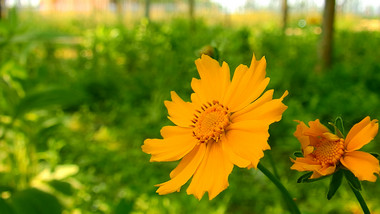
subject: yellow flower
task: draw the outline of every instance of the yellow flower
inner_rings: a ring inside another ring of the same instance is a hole
[[[176,126],[166,126],[161,129],[162,139],[146,139],[142,148],[144,152],[152,155],[150,161],[175,161],[182,158],[178,165],[170,174],[171,180],[156,186],[160,186],[157,191],[160,195],[171,193],[177,191],[192,177],[192,181],[187,189],[187,194],[192,194],[200,200],[207,191],[211,200],[228,186],[228,177],[232,170],[234,165],[244,168],[256,168],[259,161],[264,155],[263,150],[271,149],[266,140],[269,136],[268,129],[270,124],[281,119],[283,113],[287,107],[281,102],[287,94],[287,90],[280,99],[273,99],[273,90],[267,91],[260,97],[269,82],[269,78],[265,78],[266,61],[264,57],[258,61],[253,57],[250,68],[244,65],[237,66],[231,82],[229,66],[224,61],[221,67],[218,62],[207,55],[203,55],[195,61],[201,79],[192,79],[191,85],[194,92],[191,96],[191,102],[184,102],[175,92],[171,92],[172,101],[164,101],[168,110],[169,118]]]
[[[340,138],[336,135],[331,133],[328,128],[322,125],[318,119],[314,121],[309,122],[309,128],[303,122],[297,121],[299,124],[294,134],[297,137],[301,144],[303,155],[305,157],[300,157],[295,160],[291,159],[294,163],[291,169],[302,171],[313,171],[311,179],[316,178],[334,173],[338,167],[344,167],[351,171],[359,180],[365,180],[375,182],[377,178],[374,173],[379,174],[380,171],[379,160],[370,154],[362,151],[356,151],[370,142],[376,135],[378,131],[378,120],[372,120],[372,122],[368,116],[360,122],[354,125],[347,135],[346,139]]]

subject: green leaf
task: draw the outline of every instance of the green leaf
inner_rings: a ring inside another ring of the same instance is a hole
[[[73,89],[51,88],[53,89],[48,89],[44,91],[36,92],[28,94],[22,99],[16,107],[15,113],[15,117],[34,110],[39,110],[48,109],[54,107],[69,107],[83,103],[84,94],[77,90]]]
[[[310,183],[321,180],[328,178],[331,175],[323,176],[318,178],[310,179],[310,178],[313,173],[314,172],[308,172],[297,179],[297,183]]]
[[[341,138],[344,138],[344,136],[341,131],[337,128],[336,124],[334,124],[330,122],[328,122],[328,124],[334,127],[334,134]]]
[[[313,173],[314,172],[309,172],[301,176],[297,179],[297,183],[303,183],[307,181],[305,180],[308,180],[311,176]]]
[[[341,138],[344,138],[344,131],[345,133],[344,128],[343,120],[340,116],[338,117],[337,117],[334,124],[335,126],[335,134]],[[339,126],[340,128],[340,129],[338,128]]]
[[[0,213],[3,214],[14,214],[14,210],[12,208],[4,199],[0,197]]]
[[[327,196],[328,201],[329,200],[333,197],[340,186],[342,182],[343,174],[342,170],[339,170],[333,174],[330,184]]]
[[[72,187],[70,183],[65,182],[57,180],[52,180],[47,183],[56,190],[64,194],[69,196],[73,195],[74,192]]]
[[[16,214],[62,214],[62,207],[58,200],[55,196],[34,188],[30,188],[14,193],[10,199],[11,205],[14,209]]]
[[[361,184],[359,180],[352,172],[348,170],[344,170],[344,174],[348,182],[352,187],[358,191],[361,191]]]
[[[292,154],[296,157],[303,157],[303,155],[301,151],[296,151]]]

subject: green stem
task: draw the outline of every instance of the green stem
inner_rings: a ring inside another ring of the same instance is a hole
[[[350,185],[350,187],[355,195],[358,201],[359,202],[364,214],[370,214],[369,208],[368,207],[365,201],[360,192]]]
[[[276,165],[274,161],[273,156],[271,154],[273,153],[268,152],[270,153],[266,154],[268,156],[270,163],[272,167],[274,176],[278,179],[280,179],[280,177],[277,170]]]
[[[282,194],[283,198],[288,206],[289,209],[291,213],[298,214],[300,214],[298,207],[292,198],[290,194],[280,181],[267,169],[260,163],[259,163],[257,167],[261,172],[269,178],[272,182],[279,190]]]

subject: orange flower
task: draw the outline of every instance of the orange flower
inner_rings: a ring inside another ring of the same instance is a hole
[[[256,168],[259,161],[264,155],[263,150],[271,149],[266,140],[269,136],[268,129],[270,124],[280,120],[287,107],[281,102],[287,94],[287,90],[280,99],[273,99],[273,90],[267,91],[260,97],[269,82],[269,78],[265,78],[266,61],[264,57],[258,61],[253,57],[250,68],[244,65],[237,66],[231,82],[229,66],[224,62],[221,67],[218,62],[205,54],[195,62],[201,79],[193,78],[191,85],[194,92],[191,96],[191,102],[184,102],[175,92],[171,92],[172,101],[164,101],[168,110],[169,118],[176,126],[166,126],[161,129],[162,139],[146,139],[142,148],[144,152],[152,155],[150,161],[174,161],[182,159],[177,166],[170,174],[171,180],[156,186],[160,186],[157,191],[160,195],[171,193],[177,191],[192,177],[192,181],[187,189],[187,194],[193,194],[196,198],[201,199],[206,191],[208,192],[210,201],[228,186],[228,177],[232,170],[234,165],[244,168]]]
[[[375,182],[377,178],[374,173],[379,174],[380,171],[379,160],[370,154],[362,151],[356,151],[370,142],[376,135],[378,131],[378,125],[377,120],[372,120],[372,122],[368,116],[360,122],[354,125],[347,135],[346,139],[341,138],[336,135],[331,133],[328,128],[322,125],[318,119],[314,121],[309,122],[309,128],[303,122],[297,121],[299,124],[294,135],[297,137],[301,144],[303,155],[305,157],[299,157],[295,160],[291,159],[294,163],[291,169],[302,171],[313,171],[311,179],[316,178],[334,173],[338,167],[344,167],[351,171],[359,180],[365,180]]]

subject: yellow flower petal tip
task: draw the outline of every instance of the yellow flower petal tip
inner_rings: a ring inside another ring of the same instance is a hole
[[[291,169],[301,171],[314,171],[312,178],[316,178],[334,173],[338,168],[336,167],[343,167],[349,170],[360,180],[365,180],[375,182],[377,178],[375,175],[380,173],[379,160],[370,154],[362,151],[357,151],[363,146],[369,143],[376,135],[378,131],[378,120],[372,120],[367,116],[360,122],[353,126],[347,135],[346,139],[341,138],[331,132],[317,120],[309,122],[309,128],[303,122],[299,121],[294,136],[300,141],[303,154],[302,158],[297,157],[295,160],[291,159],[293,163]]]
[[[146,139],[142,148],[143,152],[151,155],[151,161],[173,161],[180,160],[179,164],[170,174],[170,180],[158,185],[157,193],[161,195],[179,191],[182,186],[191,179],[187,192],[200,200],[207,191],[210,201],[229,186],[228,178],[233,169],[234,165],[244,168],[257,168],[257,164],[264,155],[263,151],[271,148],[267,142],[269,135],[268,131],[269,125],[280,120],[287,106],[282,103],[283,99],[288,95],[288,90],[278,99],[273,99],[273,90],[269,90],[263,94],[269,82],[265,72],[266,62],[264,57],[257,62],[254,55],[250,67],[243,65],[238,66],[231,81],[228,64],[224,62],[221,66],[217,61],[206,55],[202,55],[199,59],[195,60],[200,79],[192,78],[191,85],[194,92],[191,96],[191,102],[185,102],[172,90],[171,95],[171,101],[165,101],[164,103],[168,111],[168,117],[176,126],[166,126],[161,129],[162,139]]]

